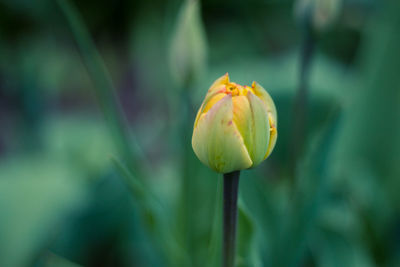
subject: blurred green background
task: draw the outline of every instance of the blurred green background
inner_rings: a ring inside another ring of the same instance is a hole
[[[241,176],[238,233],[237,266],[400,266],[400,48],[400,2],[396,0],[302,0],[295,2],[288,0],[245,0],[100,1],[54,1],[0,0],[0,266],[219,266],[221,245],[221,177],[201,164],[192,151],[191,134],[195,115],[211,82],[228,72],[232,81],[249,85],[254,80],[268,90],[275,101],[278,112],[278,143],[270,158],[253,170],[243,171]]]

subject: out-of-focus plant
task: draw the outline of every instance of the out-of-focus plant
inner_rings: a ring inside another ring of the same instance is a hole
[[[206,39],[200,12],[200,0],[184,0],[172,35],[170,47],[169,58],[170,63],[169,66],[172,75],[179,87],[186,87],[198,79],[203,74],[206,64],[207,46]]]
[[[214,82],[210,88],[197,114],[194,126],[192,141],[193,149],[200,161],[215,171],[224,174],[224,192],[223,197],[224,201],[223,230],[223,267],[233,267],[235,263],[236,225],[237,215],[237,202],[240,171],[246,169],[255,167],[268,157],[274,148],[277,137],[277,115],[275,105],[269,94],[259,85],[255,82],[249,87],[230,82],[228,74],[226,74]]]
[[[198,230],[196,224],[195,213],[198,209],[196,200],[201,198],[198,187],[193,179],[191,179],[196,172],[196,164],[194,156],[190,148],[191,130],[191,126],[190,122],[194,114],[194,110],[191,99],[192,92],[195,88],[197,83],[204,73],[206,67],[207,49],[207,43],[201,13],[200,0],[183,0],[173,29],[171,35],[168,58],[169,62],[169,69],[175,85],[175,90],[169,94],[169,100],[171,108],[171,115],[178,124],[178,131],[174,136],[178,145],[183,147],[179,154],[180,158],[179,178],[180,177],[180,200],[177,219],[177,233],[180,238],[182,244],[190,258],[190,263],[194,265],[200,261],[198,255],[201,254],[197,251],[195,237]],[[182,263],[181,264],[188,265],[189,263]]]
[[[164,250],[164,256],[171,265],[174,261],[187,262],[186,256],[182,254],[183,249],[178,247],[175,238],[169,230],[170,224],[169,218],[165,213],[160,201],[152,192],[147,183],[147,173],[142,166],[147,164],[135,139],[133,139],[135,146],[131,146],[131,140],[130,133],[127,128],[125,117],[119,103],[114,86],[100,55],[97,50],[90,37],[85,26],[73,4],[67,0],[59,0],[58,3],[68,21],[83,58],[83,60],[94,83],[99,103],[108,122],[115,143],[119,153],[119,157],[114,158],[114,163],[121,176],[125,178],[134,198],[139,204],[139,210],[141,213],[143,224],[147,226],[148,232],[152,234],[153,240],[157,242]],[[122,164],[121,157],[124,159]]]
[[[144,156],[135,138],[130,138],[132,132],[128,130],[124,113],[123,113],[115,91],[114,85],[108,72],[105,66],[102,58],[98,52],[87,31],[82,20],[71,3],[67,0],[59,0],[58,3],[65,15],[70,25],[76,41],[79,48],[85,64],[95,86],[95,92],[98,100],[108,124],[117,148],[131,170],[136,173],[140,173],[143,169],[144,160]]]
[[[338,16],[339,16],[342,4],[342,0],[299,0],[295,2],[294,11],[295,17],[299,24],[307,26],[309,23],[313,29],[317,31],[323,31],[330,27],[334,23]]]
[[[309,85],[310,73],[318,34],[324,32],[332,25],[339,14],[341,4],[341,0],[297,0],[294,6],[294,14],[303,35],[303,40],[301,45],[298,86],[294,104],[294,125],[292,133],[290,146],[291,156],[289,168],[291,177],[294,177],[299,158],[304,151],[304,147],[306,139],[308,120]]]

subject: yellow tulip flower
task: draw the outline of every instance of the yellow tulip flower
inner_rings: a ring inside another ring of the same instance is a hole
[[[192,146],[195,153],[201,162],[220,173],[224,173],[251,168],[256,166],[268,157],[274,148],[277,138],[277,114],[274,102],[268,93],[258,84],[254,81],[251,87],[247,86],[242,86],[230,81],[228,73],[215,81],[210,88],[198,112],[195,120],[192,141]]]

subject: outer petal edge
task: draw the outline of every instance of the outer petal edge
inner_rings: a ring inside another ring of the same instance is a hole
[[[276,108],[274,102],[268,92],[260,85],[256,82],[254,81],[252,84],[252,88],[254,92],[254,94],[260,98],[265,104],[269,113],[271,114],[273,119],[273,123],[277,126],[277,113]]]
[[[194,126],[196,127],[198,121],[203,112],[204,108],[209,100],[214,96],[220,92],[221,89],[222,91],[224,87],[228,82],[229,84],[229,74],[227,73],[222,76],[214,81],[214,82],[210,87],[207,92],[205,99],[204,99],[200,108],[197,113],[195,120]]]
[[[227,95],[213,106],[207,113],[201,115],[193,132],[192,143],[193,150],[201,162],[218,172],[222,173],[226,173],[238,170],[242,170],[251,167],[253,163],[246,148],[242,137],[233,121],[233,111],[232,96]]]

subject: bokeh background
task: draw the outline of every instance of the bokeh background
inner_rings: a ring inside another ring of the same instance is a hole
[[[278,109],[278,143],[270,158],[255,169],[242,172],[240,185],[237,266],[400,266],[400,12],[400,2],[396,0],[281,0],[229,1],[225,0],[83,1],[60,0],[54,1],[0,0],[0,266],[219,266],[221,234],[221,176],[204,167],[193,154],[190,141],[194,117],[208,88],[214,80],[228,72],[232,81],[247,85],[255,80],[270,92]]]

